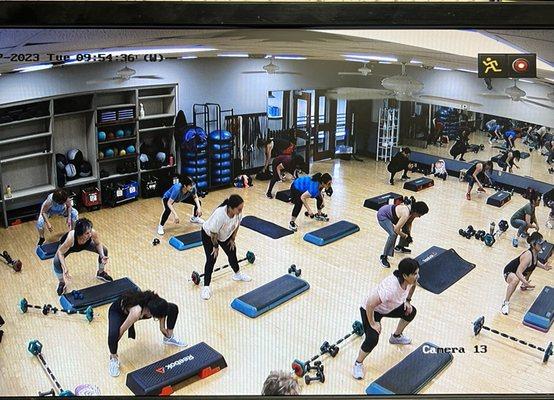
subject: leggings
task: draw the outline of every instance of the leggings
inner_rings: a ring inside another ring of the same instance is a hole
[[[292,217],[297,218],[303,206],[303,201],[302,203],[301,197],[303,193],[299,191],[291,185],[290,192],[291,190],[291,200],[294,205],[292,213]],[[316,202],[317,210],[320,211],[323,207],[323,199],[320,193],[316,198]]]
[[[56,253],[56,255],[53,260],[53,269],[54,273],[60,280],[63,279],[63,270],[60,261]],[[99,254],[95,244],[91,241],[90,245],[89,245],[85,250]],[[98,270],[100,271],[104,270],[104,264],[102,264],[100,254],[98,257]],[[103,247],[104,254],[107,258],[108,254],[108,250],[104,245]],[[70,249],[65,255],[66,258],[70,254],[75,252]]]
[[[361,348],[365,353],[369,353],[375,348],[378,343],[379,339],[379,333],[370,326],[366,311],[364,308],[360,307],[360,311],[365,334],[364,342],[362,343]],[[403,304],[387,314],[381,314],[375,311],[374,312],[374,318],[376,322],[380,322],[383,317],[396,318],[400,318],[406,321],[410,322],[414,319],[417,312],[416,308],[412,306],[412,311],[409,315],[405,315],[404,304]]]
[[[213,248],[213,244],[210,236],[202,229],[201,230],[202,242],[206,257],[206,261],[204,271],[204,286],[209,286],[211,282],[212,275],[216,259],[215,260],[212,254]],[[240,268],[239,267],[236,251],[236,247],[232,250],[230,249],[229,244],[231,237],[224,242],[218,241],[220,246],[228,257],[229,264],[234,272],[238,273]]]
[[[281,178],[278,173],[277,168],[277,164],[274,159],[272,166],[273,173],[271,178],[267,192],[268,193],[272,193],[274,186],[277,182],[281,180]],[[288,172],[294,175],[294,171],[292,172],[285,169],[283,169],[283,172]]]
[[[117,354],[120,329],[128,315],[121,309],[121,299],[119,299],[110,306],[108,314],[108,345],[111,354]],[[166,318],[166,329],[173,330],[175,326],[178,314],[178,306],[173,303],[168,303],[168,314]],[[134,326],[133,324],[128,330],[128,337],[134,339],[136,338],[136,334]]]
[[[171,213],[171,211],[168,206],[168,203],[167,205],[169,199],[163,198],[165,199],[162,199],[164,207],[164,210],[162,216],[161,215],[160,225],[164,226],[167,220]],[[198,208],[192,196],[189,196],[188,198],[182,201],[182,203],[184,203],[194,205],[194,216],[198,216],[197,215]],[[200,205],[201,205],[201,201],[199,200]]]

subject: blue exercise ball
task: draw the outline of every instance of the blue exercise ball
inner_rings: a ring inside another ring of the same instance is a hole
[[[116,138],[123,138],[124,136],[124,131],[122,129],[118,129],[115,134]]]
[[[217,151],[223,150],[227,150],[231,149],[232,145],[230,143],[224,144],[219,144],[215,143],[211,145],[212,150]]]
[[[98,134],[98,141],[100,142],[105,141],[107,137],[106,132],[102,131],[99,131]]]
[[[193,167],[196,166],[203,166],[207,165],[207,159],[199,159],[197,160],[193,159],[189,159],[184,161],[185,165]]]
[[[159,162],[164,163],[166,159],[166,153],[162,152],[158,152],[156,155],[156,158]]]
[[[113,149],[111,148],[109,148],[105,150],[104,154],[106,158],[109,158],[114,157],[115,154]]]
[[[193,167],[183,167],[182,170],[183,173],[188,175],[199,174],[206,174],[207,172],[207,168],[205,167],[201,167],[197,168]]]
[[[207,141],[203,141],[198,143],[197,142],[196,148],[197,150],[206,149],[207,147]]]
[[[221,161],[223,162],[218,162],[214,163],[214,166],[218,168],[227,168],[231,166],[231,161]]]
[[[125,137],[129,137],[132,136],[132,130],[130,129],[125,129],[124,135]]]
[[[216,160],[229,160],[231,157],[230,153],[214,153],[212,156],[213,159]]]
[[[127,146],[126,150],[127,154],[134,154],[136,150],[134,146],[132,145],[128,145],[130,146]]]
[[[208,186],[208,182],[204,180],[205,181],[198,181],[196,185],[198,187],[196,188],[204,189],[202,188],[207,188]]]
[[[209,135],[209,139],[213,141],[227,141],[231,140],[232,136],[233,135],[229,132],[224,130],[214,130],[216,131],[212,131]]]
[[[231,173],[230,169],[218,169],[214,171],[213,172],[214,176],[227,176],[231,174]]]

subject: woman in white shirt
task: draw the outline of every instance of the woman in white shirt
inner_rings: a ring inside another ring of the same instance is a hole
[[[204,273],[204,285],[201,295],[201,299],[208,300],[211,296],[212,292],[210,288],[211,279],[220,246],[226,254],[228,258],[229,264],[235,273],[232,278],[234,281],[251,281],[251,278],[243,272],[239,272],[239,265],[237,259],[235,240],[242,218],[242,213],[244,201],[240,195],[233,194],[220,205],[204,223],[201,231],[202,241],[206,257]]]
[[[419,269],[419,264],[414,258],[403,258],[392,275],[387,277],[366,297],[360,308],[361,315],[365,334],[365,338],[353,368],[353,376],[357,379],[363,379],[364,375],[363,361],[376,346],[381,332],[380,320],[384,317],[395,318],[400,318],[396,330],[389,338],[390,344],[397,344],[406,345],[411,343],[411,339],[403,335],[403,331],[416,315],[416,309],[411,304],[411,298],[415,290]]]

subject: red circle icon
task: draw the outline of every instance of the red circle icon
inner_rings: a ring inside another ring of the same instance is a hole
[[[515,72],[519,73],[523,73],[528,71],[529,67],[529,63],[527,59],[523,58],[519,58],[515,60],[514,60],[512,64],[512,68]]]

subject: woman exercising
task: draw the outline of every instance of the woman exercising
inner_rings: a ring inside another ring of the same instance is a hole
[[[544,243],[543,237],[539,232],[534,232],[526,239],[529,245],[529,249],[525,251],[516,258],[511,261],[504,269],[504,279],[508,285],[505,299],[502,305],[501,310],[502,314],[508,315],[509,311],[509,305],[510,299],[516,289],[519,282],[521,282],[520,288],[522,291],[535,289],[535,285],[530,284],[530,277],[534,270],[537,266],[547,271],[551,270],[551,265],[546,265],[538,261],[538,254],[541,250],[543,242]]]
[[[235,273],[232,278],[235,281],[242,281],[246,282],[251,281],[251,277],[241,271],[237,259],[235,240],[241,223],[244,201],[240,195],[233,194],[222,203],[212,214],[203,225],[201,231],[202,241],[206,257],[206,261],[204,271],[204,286],[201,293],[201,298],[205,300],[210,299],[212,292],[210,288],[211,279],[220,246],[228,257],[229,264]]]
[[[490,137],[489,142],[491,145],[493,141],[497,141],[502,138],[501,132],[502,126],[498,124],[496,120],[492,119],[486,123],[486,128],[489,135]]]
[[[291,174],[294,178],[298,178],[298,170],[304,163],[303,157],[297,154],[293,154],[292,156],[286,155],[282,155],[278,156],[273,160],[272,164],[272,168],[273,174],[266,193],[266,196],[271,199],[273,198],[272,191],[275,184],[279,181],[284,181],[284,177],[285,173]]]
[[[422,216],[428,213],[429,209],[426,203],[412,200],[410,204],[398,204],[400,205],[389,204],[382,206],[377,213],[377,219],[379,224],[389,235],[385,245],[383,253],[380,257],[380,262],[383,267],[390,268],[390,264],[387,258],[388,256],[393,257],[395,250],[404,253],[412,253],[408,246],[413,240],[411,237],[411,228],[414,219]],[[397,246],[395,247],[397,236],[401,237]]]
[[[93,229],[93,225],[91,221],[85,218],[82,218],[76,221],[74,230],[65,233],[59,241],[60,245],[53,260],[53,271],[59,281],[57,292],[59,297],[66,291],[66,280],[71,279],[66,263],[66,258],[72,253],[76,253],[85,250],[98,253],[98,269],[96,274],[96,278],[105,282],[113,281],[112,277],[106,273],[105,268],[108,261],[108,250],[101,242],[98,233]]]
[[[264,162],[264,167],[261,173],[268,173],[268,167],[272,158],[282,155],[292,155],[295,151],[297,139],[296,138],[296,132],[288,137],[278,138],[259,138],[257,141],[257,146],[259,149],[263,149],[265,161]]]
[[[493,160],[487,161],[478,161],[473,164],[467,171],[464,179],[468,182],[468,186],[466,196],[466,200],[471,200],[471,192],[475,183],[477,183],[479,192],[487,193],[483,186],[485,182],[491,183],[490,175],[493,170]]]
[[[365,334],[365,338],[353,367],[353,375],[355,379],[363,379],[364,373],[363,361],[378,344],[381,331],[381,326],[380,322],[383,317],[394,318],[401,318],[395,331],[389,338],[389,343],[394,344],[407,345],[411,343],[411,339],[403,335],[403,331],[411,321],[415,318],[417,310],[411,303],[412,297],[416,287],[419,269],[419,263],[413,258],[403,258],[393,274],[384,279],[380,283],[361,304],[360,311]]]
[[[271,371],[265,381],[263,385],[262,392],[262,396],[272,396],[295,395],[300,395],[301,387],[296,378],[290,372],[280,371]]]
[[[503,152],[501,156],[497,158],[497,163],[502,169],[504,171],[508,170],[512,174],[513,167],[520,168],[514,161],[520,161],[521,156],[521,152],[518,150],[510,150]]]
[[[541,197],[539,193],[533,189],[529,188],[524,196],[530,202],[515,212],[510,219],[510,223],[513,228],[517,229],[517,235],[512,241],[513,246],[517,248],[520,237],[524,238],[528,236],[527,230],[531,228],[539,232],[539,224],[536,217],[536,207],[540,205]]]
[[[387,167],[387,169],[390,174],[390,178],[389,182],[392,186],[394,183],[394,177],[398,172],[403,171],[402,180],[406,180],[410,178],[407,173],[410,168],[410,162],[409,157],[411,152],[411,148],[405,147],[399,152],[393,156]]]
[[[191,223],[203,224],[204,220],[201,218],[202,212],[201,203],[198,196],[196,185],[190,177],[186,176],[182,176],[179,180],[179,182],[172,185],[170,189],[165,192],[162,199],[164,210],[162,213],[157,232],[160,236],[164,234],[164,226],[171,213],[173,213],[174,223],[179,224],[180,220],[176,210],[174,204],[180,202],[194,205],[194,213],[190,220]]]
[[[147,290],[145,291],[131,291],[127,292],[120,297],[110,306],[108,313],[108,345],[110,353],[109,370],[109,374],[113,377],[119,376],[120,372],[120,364],[117,352],[118,350],[118,343],[126,331],[128,331],[128,338],[136,339],[136,333],[134,328],[134,324],[141,319],[147,319],[154,318],[159,320],[159,329],[163,336],[162,342],[167,345],[174,345],[180,347],[187,347],[186,343],[176,338],[173,333],[178,314],[178,306],[165,300],[152,291]]]
[[[295,232],[297,231],[298,227],[295,221],[304,205],[310,217],[315,218],[319,221],[328,221],[328,216],[320,211],[325,207],[321,190],[329,191],[332,183],[332,176],[327,173],[317,173],[312,176],[301,177],[294,180],[290,187],[291,195],[291,201],[294,205],[289,225],[289,229]],[[315,215],[308,203],[308,198],[312,198],[316,199],[317,212]]]
[[[469,129],[463,129],[459,135],[458,138],[450,150],[450,154],[455,160],[459,155],[461,161],[465,161],[464,156],[467,151],[469,147],[469,136],[470,132]]]
[[[39,238],[37,246],[41,246],[45,242],[44,231],[45,225],[49,232],[53,232],[53,228],[50,222],[50,218],[56,215],[66,217],[68,230],[73,230],[78,217],[78,211],[72,206],[72,202],[65,190],[61,189],[57,189],[47,196],[41,207],[40,213],[36,225],[36,227],[39,233]]]

